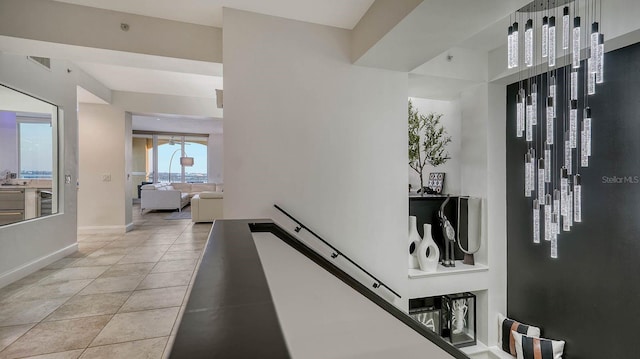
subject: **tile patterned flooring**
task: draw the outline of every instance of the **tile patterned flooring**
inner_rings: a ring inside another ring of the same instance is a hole
[[[44,268],[0,290],[0,359],[24,358],[41,359],[137,358],[156,359],[167,358],[194,278],[194,273],[207,239],[212,224],[194,224],[189,220],[164,220],[168,212],[151,212],[140,216],[139,205],[134,207],[134,230],[125,234],[112,234],[102,233],[78,236],[79,251]]]

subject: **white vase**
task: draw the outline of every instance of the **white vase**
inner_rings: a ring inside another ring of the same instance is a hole
[[[409,229],[408,256],[408,269],[415,269],[419,268],[419,264],[416,255],[419,244],[420,246],[421,238],[417,230],[417,220],[415,216],[409,216]]]
[[[434,241],[431,234],[431,224],[424,224],[424,234],[423,238],[418,247],[417,252],[417,256],[419,264],[421,270],[427,272],[436,272],[439,261],[440,253],[439,249],[437,245]]]

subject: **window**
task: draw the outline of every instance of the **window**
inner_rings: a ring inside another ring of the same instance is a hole
[[[18,156],[19,160],[19,178],[24,179],[52,179],[53,167],[53,159],[51,150],[53,145],[53,133],[50,119],[37,119],[33,118],[17,117],[19,150]]]
[[[207,145],[208,139],[207,135],[199,136],[194,135],[190,136],[157,134],[149,135],[139,133],[134,135],[134,158],[146,158],[147,178],[150,181],[161,182],[175,182],[204,183],[208,182],[207,163]],[[135,144],[136,138],[147,138],[147,146],[138,146],[142,149],[145,148],[146,154],[141,154],[136,157],[136,148]],[[193,166],[183,166],[181,163],[181,157],[189,157],[193,158]],[[154,153],[157,160],[154,164]]]

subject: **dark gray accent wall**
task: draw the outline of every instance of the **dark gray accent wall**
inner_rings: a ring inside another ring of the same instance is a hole
[[[636,183],[640,177],[640,43],[605,54],[604,83],[597,86],[597,94],[589,97],[593,120],[593,153],[589,167],[581,169],[583,189],[583,223],[575,224],[571,232],[563,232],[558,239],[558,259],[550,259],[550,243],[534,244],[532,240],[532,200],[524,197],[524,169],[523,158],[527,146],[523,138],[516,138],[515,96],[518,88],[516,83],[507,87],[507,147],[508,315],[520,321],[542,327],[544,337],[566,340],[566,359],[638,358],[639,345],[637,338],[640,315],[640,183]],[[546,96],[545,83],[539,78],[541,93]],[[538,132],[539,144],[544,133]]]

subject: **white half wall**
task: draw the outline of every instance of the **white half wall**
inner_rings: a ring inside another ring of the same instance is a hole
[[[434,172],[445,172],[445,184],[443,189],[443,193],[456,195],[461,194],[461,146],[462,142],[461,125],[462,120],[459,100],[446,101],[418,98],[410,98],[415,108],[423,115],[428,115],[429,113],[444,114],[440,121],[453,141],[447,145],[446,149],[451,158],[445,164],[435,167],[427,165],[423,171],[424,185],[428,184],[429,173]],[[419,175],[407,165],[409,176],[409,182],[412,186],[412,191],[419,189],[420,185]],[[406,150],[407,144],[404,145]]]
[[[406,292],[406,249],[408,206],[406,169],[407,163],[407,74],[403,73],[355,66],[350,62],[350,32],[345,30],[225,8],[223,42],[225,90],[224,151],[225,186],[225,218],[275,218],[279,215],[272,206],[276,202],[402,295]]]
[[[90,104],[79,104],[79,157],[78,226],[80,230],[87,229],[110,228],[121,227],[123,233],[126,223],[125,198],[127,194],[131,196],[126,186],[125,161],[126,124],[124,111],[110,105]]]
[[[67,69],[76,70],[73,65],[65,61],[51,59],[51,72],[22,56],[0,53],[0,83],[58,105],[63,109],[64,113],[60,121],[61,140],[60,145],[59,188],[60,210],[58,214],[37,219],[0,227],[0,287],[20,278],[49,264],[75,248],[76,240],[76,217],[77,213],[75,184],[77,176],[77,153],[76,78]],[[71,176],[70,184],[65,184],[64,177],[66,173]]]

